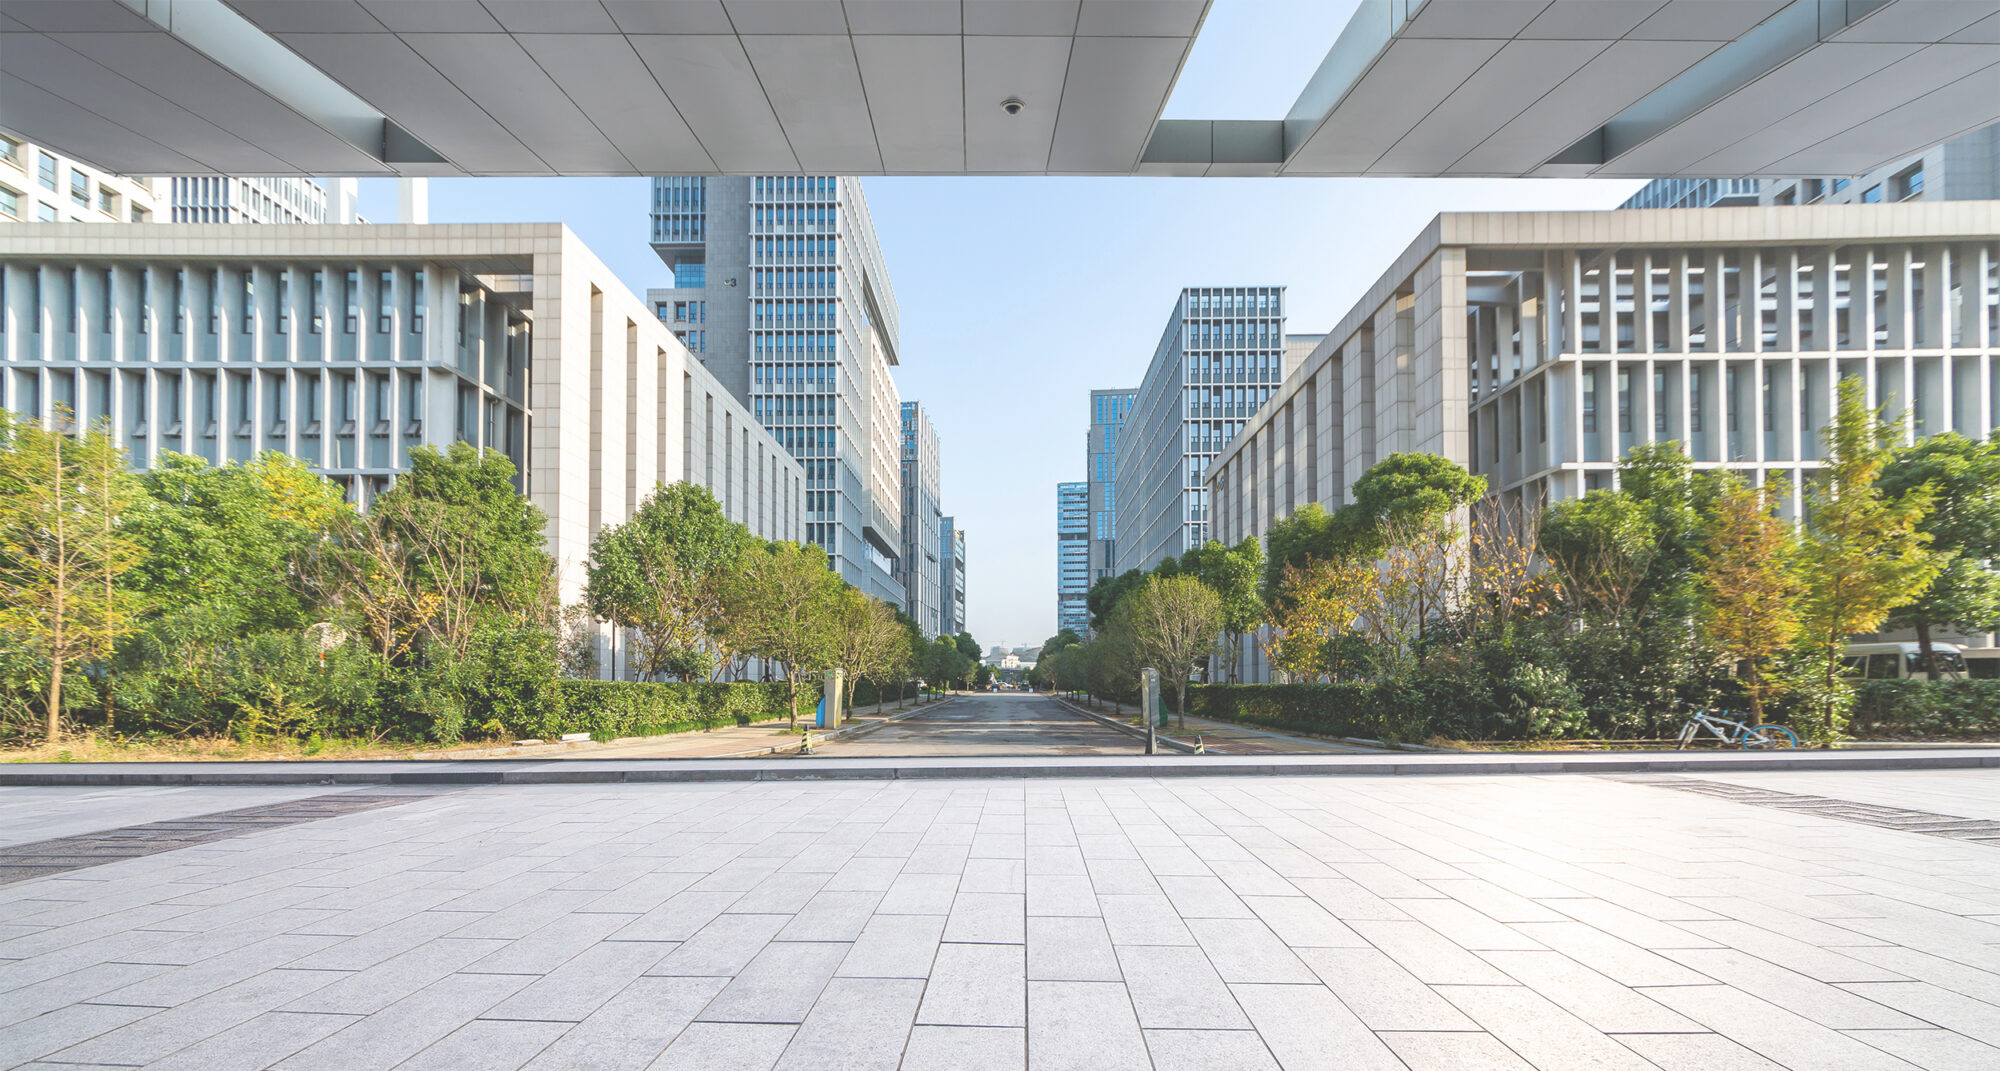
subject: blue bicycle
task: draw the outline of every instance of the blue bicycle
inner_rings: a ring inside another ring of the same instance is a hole
[[[1678,738],[1677,749],[1686,749],[1705,730],[1712,735],[1724,746],[1733,746],[1743,749],[1791,749],[1799,746],[1799,739],[1790,729],[1775,725],[1751,725],[1744,722],[1721,717],[1697,710],[1685,723]]]

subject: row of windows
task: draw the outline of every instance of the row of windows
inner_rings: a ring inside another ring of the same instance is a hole
[[[768,231],[780,228],[794,229],[805,227],[829,230],[834,226],[835,206],[828,205],[778,206],[756,206],[753,211],[753,225],[756,230]]]
[[[820,331],[759,331],[752,333],[752,351],[755,358],[769,360],[802,360],[837,353],[838,336],[834,332]]]
[[[829,387],[837,382],[836,365],[828,363],[806,364],[760,364],[752,364],[753,381],[759,385],[810,384]]]
[[[836,239],[832,237],[786,236],[782,237],[757,237],[753,239],[753,263],[763,264],[816,263],[833,263],[836,255]]]
[[[756,327],[836,327],[838,306],[835,300],[764,300],[752,302],[752,324]]]
[[[279,271],[275,278],[275,307],[260,310],[255,269],[213,269],[206,273],[209,302],[207,329],[210,334],[222,334],[228,313],[222,295],[232,290],[236,295],[242,333],[254,333],[260,312],[270,311],[276,334],[290,333],[293,312],[292,271]],[[351,335],[359,329],[362,313],[361,272],[347,271],[341,277],[342,305],[328,307],[325,271],[311,272],[308,327],[313,334],[322,332],[326,316],[336,307],[343,308],[342,331]],[[397,309],[395,273],[386,270],[376,273],[376,332],[390,333]],[[427,311],[427,274],[420,269],[411,274],[406,296],[408,333],[423,334]],[[101,302],[99,330],[109,331],[116,320],[118,292],[114,270],[104,269],[95,285]],[[188,270],[173,272],[172,333],[185,333],[189,313]],[[152,275],[139,275],[136,332],[148,334],[153,317]],[[41,272],[23,273],[32,292],[27,303],[36,309],[42,307]],[[473,295],[460,294],[456,340],[464,345],[468,305]],[[76,332],[78,301],[68,302],[67,331]],[[80,287],[87,269],[75,269],[73,289]],[[4,306],[4,274],[0,274],[0,306]],[[0,331],[6,327],[6,318],[0,318]]]
[[[1186,347],[1190,348],[1211,349],[1240,349],[1273,348],[1281,344],[1279,334],[1281,320],[1260,321],[1190,321],[1185,326]]]
[[[832,197],[835,193],[837,178],[830,176],[756,176],[753,184],[754,196],[759,199],[782,197]]]
[[[656,313],[662,322],[672,324],[705,323],[706,301],[700,300],[691,301],[659,302],[656,306]]]
[[[1231,289],[1204,289],[1190,291],[1187,296],[1188,313],[1190,317],[1209,315],[1251,315],[1274,314],[1280,312],[1279,296],[1282,288],[1235,288]]]
[[[830,395],[774,395],[752,397],[753,413],[759,422],[768,425],[800,422],[809,423],[828,423],[834,419],[834,397]]]

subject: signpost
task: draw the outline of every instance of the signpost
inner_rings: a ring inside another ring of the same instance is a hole
[[[844,670],[836,667],[826,671],[824,675],[823,696],[817,711],[817,727],[827,729],[839,727],[844,714],[842,703],[844,696]]]
[[[1161,701],[1160,676],[1157,670],[1152,668],[1144,668],[1141,672],[1141,711],[1146,723],[1146,755],[1157,755],[1157,734],[1158,718],[1155,713]]]

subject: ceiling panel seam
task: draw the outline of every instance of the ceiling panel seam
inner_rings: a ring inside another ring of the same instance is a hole
[[[1052,168],[1054,150],[1058,139],[1057,135],[1061,128],[1062,110],[1067,89],[1067,81],[1071,65],[1074,61],[1077,31],[1080,26],[1082,4],[1078,3],[1076,18],[1073,21],[1069,39],[1070,43],[1066,59],[1062,85],[1058,91],[1056,113],[1051,124],[1047,153],[1045,155],[1043,170],[1048,173]]]
[[[803,174],[804,167],[792,142],[790,132],[782,115],[776,107],[768,89],[763,82],[763,75],[746,47],[742,42],[743,35],[737,27],[727,4],[722,4],[723,14],[750,70],[759,87],[759,91],[786,145],[787,151],[793,158],[793,165]],[[843,21],[846,16],[843,8]]]

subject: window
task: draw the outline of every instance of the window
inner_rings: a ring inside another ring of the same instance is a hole
[[[281,271],[278,278],[276,332],[281,335],[289,333],[290,309],[291,294],[290,289],[290,271]]]
[[[310,331],[314,334],[320,334],[323,328],[325,297],[325,281],[324,272],[315,270],[312,276],[310,298],[311,302]]]
[[[0,185],[0,215],[15,219],[19,219],[19,196],[18,192]]]
[[[184,333],[185,329],[186,301],[186,270],[177,270],[175,274],[174,299],[174,325],[173,329],[176,334]]]
[[[254,270],[246,269],[241,272],[242,324],[242,332],[246,334],[254,332],[256,304]]]
[[[100,186],[98,194],[98,203],[100,211],[115,218],[119,214],[117,206],[117,198],[114,192],[107,188]]]
[[[54,206],[45,203],[37,205],[37,222],[52,223],[58,222],[58,215]]]
[[[1892,180],[1895,199],[1901,201],[1916,198],[1923,193],[1925,181],[1923,166],[1919,163],[1896,175]]]
[[[144,223],[149,222],[151,213],[147,210],[137,205],[132,205],[130,213],[130,221],[136,223]]]
[[[1837,178],[1832,181],[1832,192],[1837,194],[1848,188],[1851,184],[1851,180],[1846,178]]]
[[[1798,203],[1798,190],[1796,186],[1789,186],[1775,196],[1774,203],[1778,205],[1793,205]]]
[[[38,164],[38,181],[43,188],[52,192],[57,191],[57,163],[55,158],[47,152],[38,150],[39,159]]]
[[[71,174],[71,200],[79,206],[88,208],[90,204],[88,176],[83,172],[72,167]]]
[[[13,161],[17,159],[19,143],[4,134],[0,134],[0,160]]]
[[[392,330],[394,309],[393,300],[393,277],[391,271],[378,272],[378,319],[377,332],[385,334]]]
[[[344,333],[353,334],[358,330],[359,300],[359,276],[357,271],[347,271],[344,276]]]
[[[1880,203],[1883,199],[1883,192],[1882,188],[1879,184],[1866,189],[1860,198],[1863,203]]]
[[[426,273],[420,270],[413,273],[413,283],[410,302],[410,334],[421,334],[424,330],[426,295]]]

